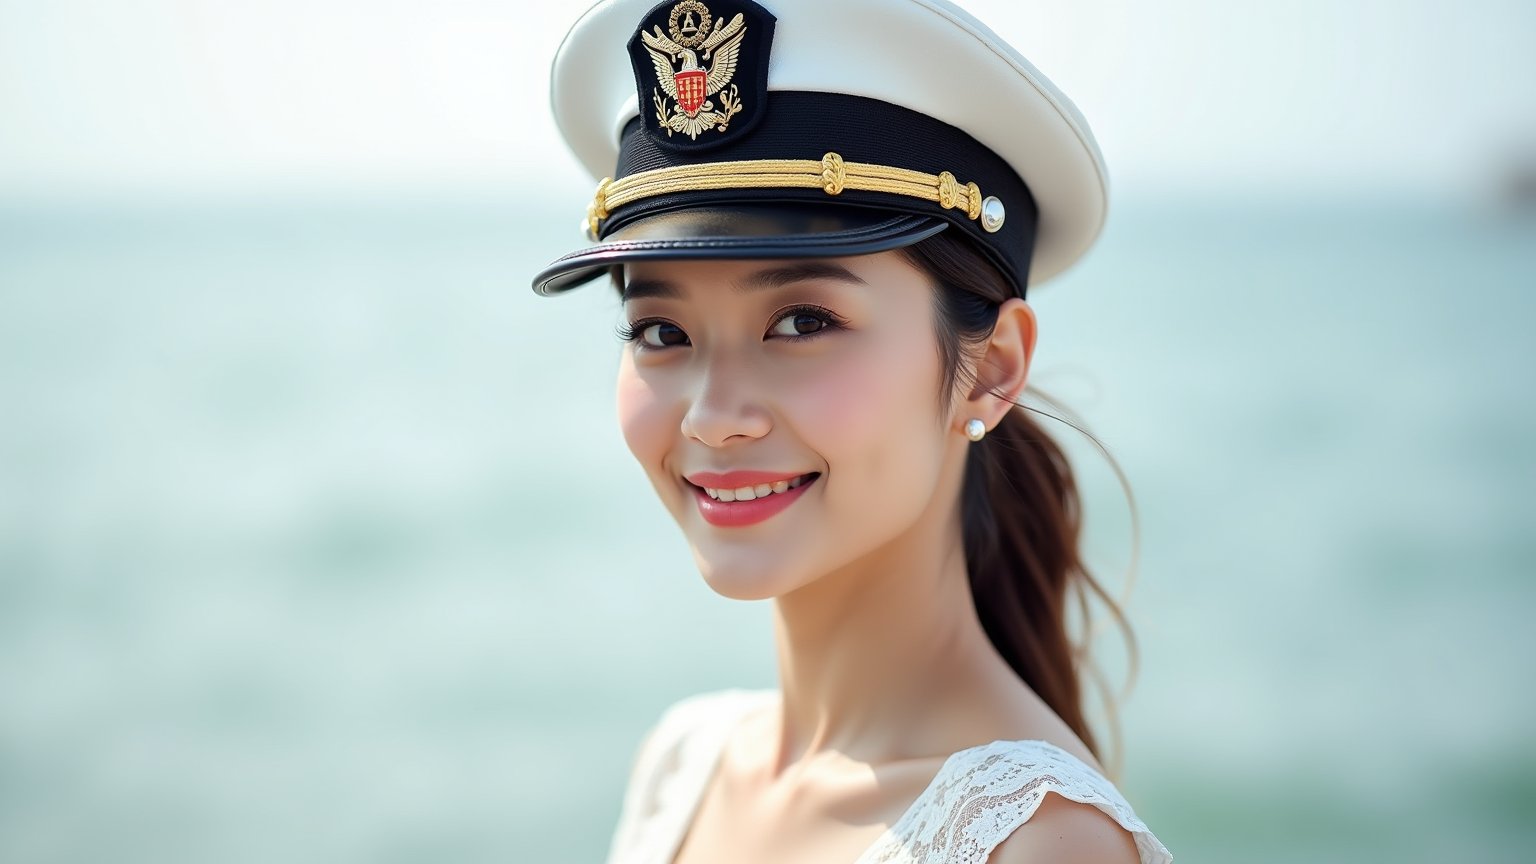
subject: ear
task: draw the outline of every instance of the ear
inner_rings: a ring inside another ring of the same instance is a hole
[[[970,418],[980,418],[989,430],[995,427],[1024,391],[1036,340],[1036,320],[1031,307],[1021,298],[1010,298],[1000,306],[996,325],[976,368],[976,384],[961,406],[957,422],[962,425]]]

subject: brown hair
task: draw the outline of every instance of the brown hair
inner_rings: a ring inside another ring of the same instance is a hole
[[[1018,403],[986,437],[969,448],[961,497],[964,551],[975,607],[988,638],[1022,680],[1064,720],[1098,758],[1104,759],[1084,712],[1082,675],[1091,675],[1110,712],[1117,762],[1120,750],[1111,694],[1088,657],[1090,597],[1101,599],[1124,635],[1134,674],[1135,639],[1123,612],[1087,570],[1079,550],[1081,508],[1073,470],[1063,451],[1032,418],[1031,412],[1062,419]],[[942,393],[946,410],[958,383],[975,386],[966,370],[990,337],[1002,302],[1016,294],[1010,282],[965,239],[948,230],[900,251],[935,282],[937,336],[945,372]],[[1083,633],[1075,644],[1069,632],[1069,600],[1074,600]],[[1099,445],[1124,486],[1124,478],[1108,453]],[[1037,390],[1029,390],[1038,400],[1054,405]]]

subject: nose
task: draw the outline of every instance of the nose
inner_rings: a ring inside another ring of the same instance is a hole
[[[684,435],[713,448],[763,438],[772,428],[771,413],[758,397],[759,392],[749,363],[715,360],[705,368],[691,402],[683,417],[681,430]]]

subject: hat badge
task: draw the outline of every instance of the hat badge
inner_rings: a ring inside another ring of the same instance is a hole
[[[649,32],[641,30],[639,34],[655,68],[657,86],[651,90],[657,124],[670,137],[673,133],[684,134],[694,140],[707,131],[726,132],[731,119],[743,109],[739,88],[733,81],[747,28],[744,16],[739,12],[729,22],[714,19],[709,9],[700,0],[684,0],[671,7],[666,35],[658,24]],[[717,96],[720,104],[717,108],[712,98]],[[701,60],[709,64],[707,69],[700,65]]]

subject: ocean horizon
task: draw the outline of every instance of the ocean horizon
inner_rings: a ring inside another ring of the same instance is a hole
[[[520,209],[534,194],[0,206],[0,832],[4,862],[588,862],[604,855],[635,746],[666,704],[707,689],[776,686],[768,606],[713,596],[619,437],[612,411],[618,301],[601,287],[547,300],[531,294],[530,274],[580,239],[569,208]],[[1070,272],[1030,293],[1042,330],[1031,380],[1077,415],[1127,474],[1141,523],[1134,559],[1128,502],[1095,443],[1062,423],[1047,424],[1072,454],[1085,500],[1087,559],[1112,592],[1135,573],[1125,604],[1139,646],[1139,675],[1118,713],[1125,752],[1120,788],[1179,861],[1524,862],[1536,837],[1536,697],[1524,681],[1536,649],[1529,617],[1536,599],[1536,410],[1529,381],[1536,364],[1536,217],[1486,208],[1357,196],[1305,205],[1233,198],[1117,206],[1097,248]],[[1128,674],[1123,644],[1107,637],[1097,653],[1114,683]]]

